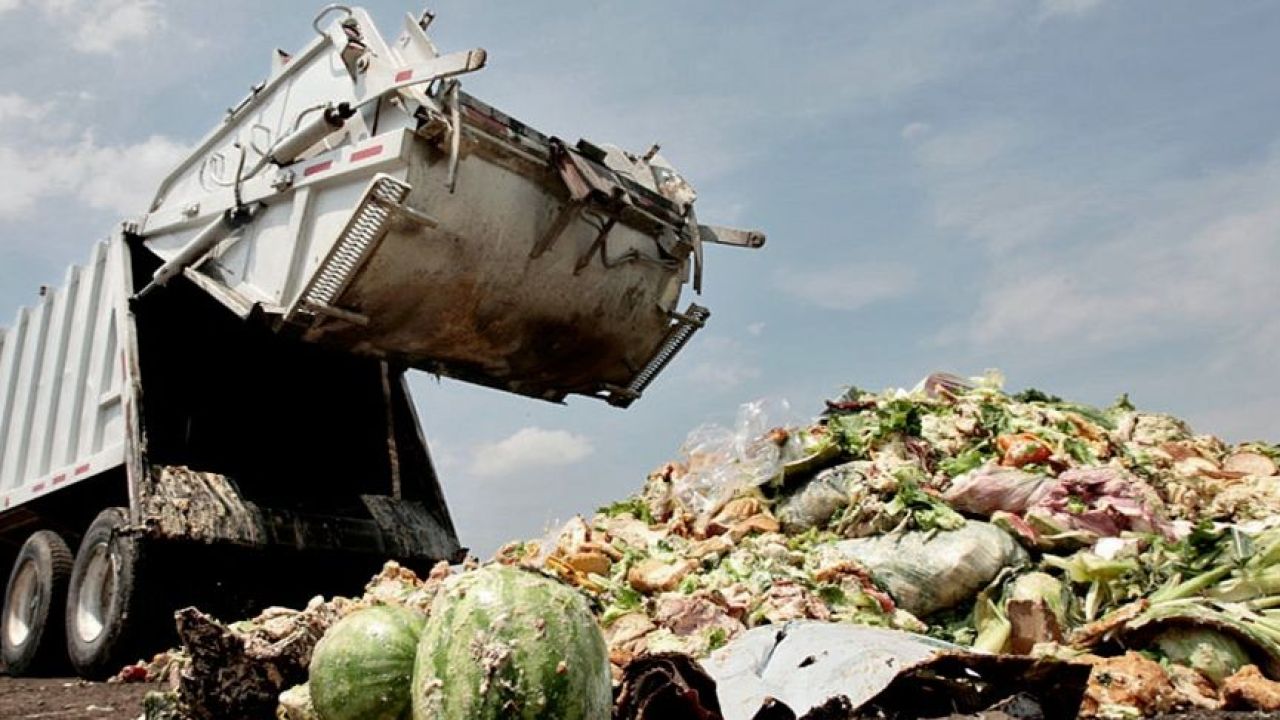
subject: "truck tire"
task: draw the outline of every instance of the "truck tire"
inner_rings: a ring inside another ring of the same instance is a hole
[[[13,565],[5,592],[3,614],[0,618],[0,656],[7,673],[17,676],[35,672],[53,672],[65,667],[67,658],[61,622],[73,560],[71,552],[65,541],[55,532],[43,530],[34,533],[25,541]]]
[[[101,511],[88,528],[77,552],[70,580],[65,615],[67,653],[75,670],[86,679],[99,679],[109,676],[125,665],[140,659],[135,655],[146,641],[145,630],[154,624],[145,607],[146,593],[140,582],[144,559],[144,544],[141,539],[121,532],[129,522],[125,509],[112,507]]]

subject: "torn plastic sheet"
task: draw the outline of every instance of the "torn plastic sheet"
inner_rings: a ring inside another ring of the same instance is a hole
[[[1075,719],[1089,678],[1089,666],[1052,659],[974,653],[964,648],[922,636],[886,629],[798,620],[783,626],[763,626],[745,633],[701,663],[715,683],[724,720],[752,720],[760,717],[851,718],[872,708],[889,717],[934,717],[959,712],[979,712],[1020,693],[1040,702],[1046,720]]]

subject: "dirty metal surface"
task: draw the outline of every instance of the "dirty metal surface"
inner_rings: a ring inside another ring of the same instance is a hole
[[[419,502],[374,495],[360,496],[369,518],[328,515],[306,515],[258,505],[244,498],[233,482],[224,475],[168,466],[155,469],[141,501],[142,528],[151,536],[165,539],[259,547],[276,546],[304,550],[329,549],[378,553],[381,557],[402,559],[457,560],[460,550],[453,535]]]
[[[587,211],[563,217],[564,206],[571,203],[561,178],[544,167],[499,161],[488,140],[476,140],[460,162],[458,184],[451,194],[443,182],[444,163],[431,161],[435,150],[420,139],[406,182],[413,188],[406,204],[436,220],[435,228],[403,219],[394,222],[332,305],[360,323],[333,316],[317,317],[306,331],[306,338],[393,360],[421,369],[557,402],[569,393],[595,394],[606,386],[626,386],[651,357],[667,333],[684,279],[686,259],[670,257],[660,248],[655,227],[641,228]],[[557,238],[546,244],[547,232],[557,225]]]

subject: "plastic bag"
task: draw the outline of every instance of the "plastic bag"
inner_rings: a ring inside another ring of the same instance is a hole
[[[942,497],[956,510],[976,515],[989,516],[999,510],[1021,515],[1044,495],[1053,480],[1041,475],[1034,475],[1016,468],[1002,467],[992,462],[956,478]]]
[[[1007,532],[991,524],[980,522],[969,522],[957,530],[936,532],[914,531],[841,541],[830,546],[831,560],[852,560],[864,566],[887,591],[901,608],[921,617],[956,605],[970,598],[991,582],[1002,569],[1028,563],[1028,555]]]
[[[830,468],[817,474],[813,479],[781,499],[775,512],[787,534],[797,534],[815,527],[825,527],[835,514],[850,504],[852,486],[864,481],[864,472],[871,464],[865,461],[855,461]]]
[[[1146,483],[1123,469],[1108,466],[1104,467],[1076,468],[1062,473],[1032,504],[1027,513],[1027,521],[1047,527],[1086,533],[1099,537],[1117,536],[1126,531],[1156,533],[1173,540],[1173,531],[1163,504],[1155,490]]]
[[[761,486],[781,476],[784,460],[784,448],[791,433],[784,428],[778,434],[772,431],[790,419],[790,407],[785,401],[758,400],[741,406],[733,429],[714,424],[705,424],[694,429],[688,436],[680,451],[686,472],[672,480],[672,489],[677,500],[697,517],[709,515],[743,488]]]

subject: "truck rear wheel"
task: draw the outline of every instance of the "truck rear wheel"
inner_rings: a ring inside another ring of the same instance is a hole
[[[72,665],[82,677],[93,679],[106,677],[139,658],[133,655],[146,638],[144,630],[152,624],[144,605],[146,598],[140,582],[144,551],[142,539],[120,532],[127,526],[128,516],[123,508],[109,508],[100,512],[87,531],[78,550],[70,580],[65,616],[67,649]]]
[[[8,673],[14,675],[56,670],[65,665],[66,655],[61,618],[72,568],[72,555],[65,541],[53,531],[43,530],[32,534],[24,543],[13,565],[5,592],[3,614],[0,618],[0,656]]]

